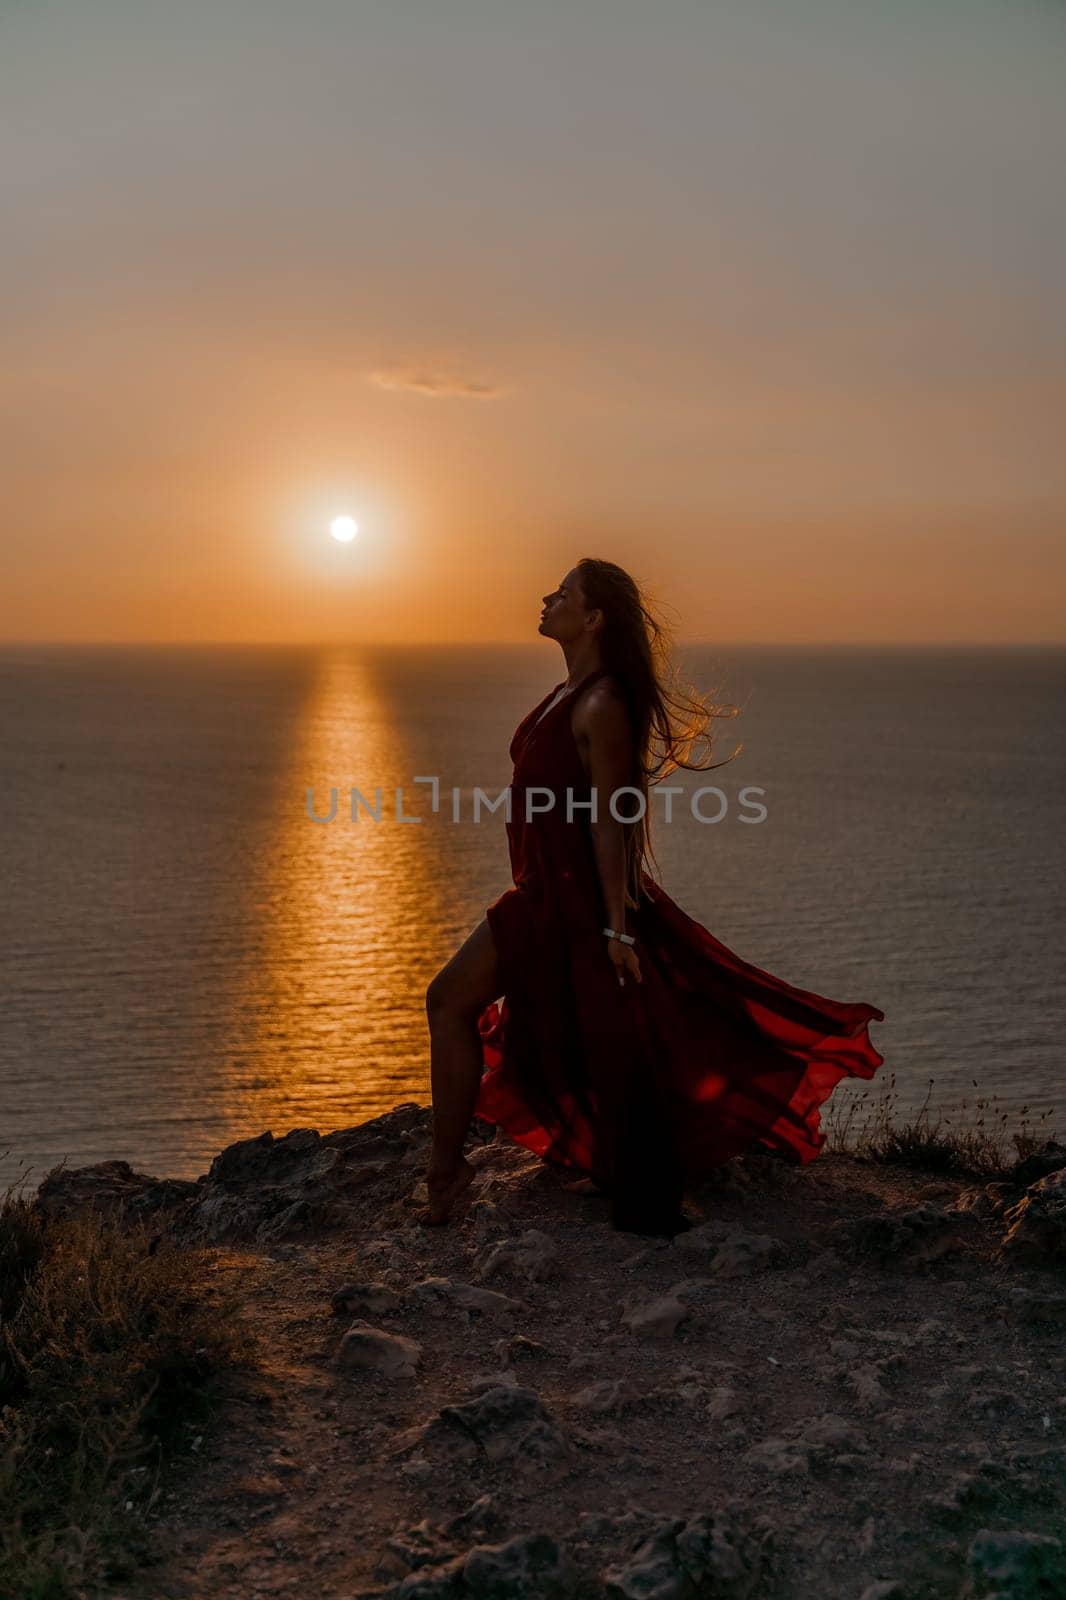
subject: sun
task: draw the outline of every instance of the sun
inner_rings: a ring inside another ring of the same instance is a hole
[[[341,543],[352,542],[358,533],[358,524],[352,517],[345,515],[334,517],[330,525],[330,532],[334,540]]]

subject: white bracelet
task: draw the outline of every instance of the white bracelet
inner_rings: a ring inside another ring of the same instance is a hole
[[[621,942],[628,945],[634,945],[636,941],[634,937],[621,932],[617,932],[609,927],[605,927],[602,931],[609,938],[616,938]]]

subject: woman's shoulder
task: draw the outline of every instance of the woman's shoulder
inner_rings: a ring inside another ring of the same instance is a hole
[[[624,705],[628,703],[628,696],[622,679],[613,673],[606,671],[597,675],[587,687],[583,697],[587,702],[595,704],[609,704],[613,702],[619,702]]]
[[[608,672],[598,676],[578,696],[573,711],[573,722],[586,727],[592,723],[620,723],[629,717],[629,705],[624,686],[618,677]]]

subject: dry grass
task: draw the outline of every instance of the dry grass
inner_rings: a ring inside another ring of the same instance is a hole
[[[1022,1106],[1016,1127],[1011,1128],[1011,1114],[998,1108],[998,1096],[977,1097],[972,1107],[964,1097],[953,1117],[940,1110],[930,1114],[929,1105],[935,1080],[930,1077],[925,1101],[917,1114],[903,1119],[898,1115],[894,1072],[874,1099],[868,1089],[838,1108],[830,1101],[823,1124],[827,1135],[827,1148],[859,1155],[867,1159],[906,1166],[936,1174],[971,1177],[985,1182],[1002,1180],[1015,1162],[1038,1150],[1051,1135],[1049,1121],[1055,1114],[1053,1106],[1040,1114],[1035,1123],[1030,1121],[1030,1107]]]
[[[147,1550],[144,1518],[154,1501],[162,1462],[183,1449],[197,1424],[202,1427],[217,1375],[237,1359],[232,1305],[219,1297],[206,1252],[184,1250],[112,1218],[92,1214],[44,1221],[30,1200],[10,1192],[0,1200],[0,1593],[26,1600],[64,1600],[90,1592],[95,1582],[128,1574]]]

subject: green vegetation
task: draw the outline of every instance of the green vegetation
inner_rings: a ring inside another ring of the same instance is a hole
[[[26,1600],[62,1600],[83,1595],[105,1576],[120,1579],[134,1569],[148,1549],[145,1516],[157,1497],[161,1465],[186,1445],[198,1420],[203,1426],[217,1376],[237,1358],[232,1304],[217,1292],[208,1253],[180,1247],[117,1219],[91,1213],[52,1221],[41,1217],[32,1201],[11,1192],[0,1199],[0,1595]]]

